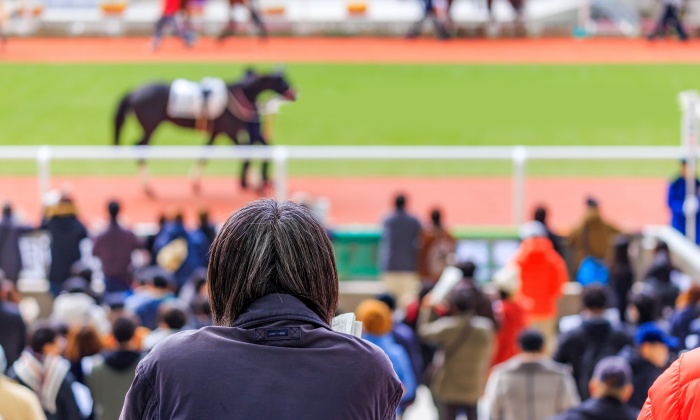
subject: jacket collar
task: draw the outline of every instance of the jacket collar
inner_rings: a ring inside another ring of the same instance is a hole
[[[234,322],[234,327],[243,328],[249,328],[256,325],[277,321],[290,320],[305,321],[326,329],[331,330],[330,326],[320,319],[318,315],[310,309],[299,299],[293,296],[286,294],[269,294],[257,300],[246,309]]]

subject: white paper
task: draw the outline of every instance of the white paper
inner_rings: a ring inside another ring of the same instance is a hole
[[[431,304],[435,305],[441,303],[453,289],[463,277],[463,274],[461,270],[453,266],[446,266],[431,293]]]
[[[355,326],[356,318],[354,313],[346,313],[334,317],[332,321],[331,328],[335,331],[353,335],[354,330]]]

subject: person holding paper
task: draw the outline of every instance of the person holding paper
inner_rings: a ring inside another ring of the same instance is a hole
[[[135,379],[126,397],[121,419],[157,418],[248,419],[393,419],[404,391],[386,355],[377,347],[359,337],[334,331],[329,327],[338,305],[339,283],[333,248],[325,229],[310,210],[293,203],[266,199],[252,202],[232,214],[212,244],[208,272],[208,280],[213,326],[177,333],[161,341],[137,367]]]

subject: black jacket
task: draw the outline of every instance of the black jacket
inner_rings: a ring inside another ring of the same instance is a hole
[[[663,373],[663,369],[657,367],[645,359],[640,355],[639,351],[630,346],[624,348],[619,355],[627,360],[632,370],[634,390],[632,396],[628,402],[629,405],[639,410],[641,410],[647,398],[649,389],[656,379]]]
[[[47,221],[41,226],[51,234],[51,264],[49,274],[49,280],[57,287],[61,285],[70,275],[70,271],[71,265],[80,259],[81,255],[79,246],[81,241],[87,237],[87,231],[80,221],[73,215],[54,216]]]
[[[608,397],[597,399],[590,399],[584,402],[580,405],[554,417],[550,420],[637,420],[638,411],[624,404],[617,399]]]
[[[25,324],[16,306],[9,303],[0,301],[0,345],[3,349],[7,360],[8,369],[19,357],[25,346],[27,333]]]
[[[585,320],[582,325],[562,337],[554,356],[554,360],[561,363],[569,364],[573,370],[573,375],[582,401],[590,397],[588,383],[592,377],[595,366],[603,357],[616,355],[626,346],[632,344],[632,340],[625,332],[614,329],[610,322],[601,318]]]
[[[205,327],[199,330],[180,332],[159,343],[138,365],[135,378],[125,400],[121,418],[126,419],[311,419],[394,419],[403,390],[389,360],[379,348],[362,339],[335,332],[297,298],[283,294],[272,294],[257,300],[237,319],[233,327]]]

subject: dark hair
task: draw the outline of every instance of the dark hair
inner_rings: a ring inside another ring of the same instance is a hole
[[[120,205],[117,201],[113,200],[108,203],[108,212],[112,221],[116,221],[120,210]]]
[[[177,224],[183,224],[184,222],[184,216],[182,212],[181,211],[177,211],[174,216],[173,219],[173,221]]]
[[[520,347],[523,352],[534,353],[542,351],[544,344],[544,337],[539,331],[530,329],[532,330],[526,330],[521,333],[518,338],[518,343]]]
[[[250,304],[264,296],[276,293],[290,294],[300,299],[324,321],[330,323],[338,303],[338,277],[332,244],[324,227],[310,211],[295,203],[264,199],[250,203],[231,215],[212,244],[208,275],[213,321],[215,325],[232,326],[235,320]]]
[[[583,307],[590,310],[605,310],[608,306],[608,297],[606,288],[600,285],[594,284],[589,286],[585,287],[582,293],[582,297]]]
[[[209,215],[208,210],[204,209],[198,213],[198,215],[200,226],[207,226],[209,222]]]
[[[395,198],[395,208],[400,211],[404,210],[405,208],[406,202],[406,198],[404,194],[398,194]]]
[[[117,317],[112,324],[112,334],[115,339],[119,344],[123,344],[127,343],[132,340],[135,334],[136,329],[136,325],[133,320],[127,317]]]
[[[586,206],[589,208],[597,209],[599,207],[599,203],[598,202],[595,198],[591,197],[588,197],[586,200]]]
[[[637,310],[639,315],[637,325],[649,322],[656,321],[658,317],[659,307],[659,302],[653,297],[646,293],[635,293],[630,300],[630,304],[634,306]]]
[[[459,313],[465,313],[471,311],[475,306],[474,297],[465,291],[463,292],[458,292],[449,298],[449,302],[454,312]]]
[[[384,303],[389,307],[392,312],[396,310],[396,300],[394,296],[392,294],[388,293],[383,293],[379,295],[375,298],[375,299],[380,301]]]
[[[458,268],[462,271],[464,279],[465,278],[473,278],[476,270],[476,267],[474,263],[470,261],[465,261],[467,262],[460,263],[457,268]]]
[[[46,321],[41,321],[36,324],[29,338],[29,346],[35,353],[39,354],[43,353],[44,346],[53,343],[56,339],[58,335],[57,327]]]
[[[153,286],[154,287],[158,289],[166,289],[169,287],[170,283],[169,279],[164,275],[160,274],[157,274],[152,277],[151,282]]]
[[[9,217],[11,216],[13,211],[10,203],[4,203],[2,207],[2,215],[5,217]]]
[[[184,311],[178,308],[173,306],[164,305],[160,307],[161,317],[161,321],[165,323],[170,329],[179,330],[185,326],[187,322],[187,316]]]
[[[438,209],[433,209],[431,212],[430,217],[432,222],[434,226],[438,227],[442,227],[441,220],[441,211]]]
[[[543,206],[539,206],[535,209],[534,213],[533,220],[541,223],[546,226],[547,209]]]

